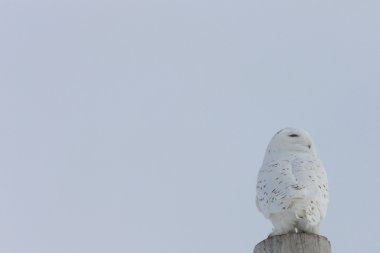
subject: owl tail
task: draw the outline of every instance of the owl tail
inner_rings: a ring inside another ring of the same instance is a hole
[[[297,220],[299,220],[311,226],[316,226],[320,223],[321,219],[321,214],[319,209],[315,203],[311,202],[307,203],[306,204],[304,200],[302,201],[295,201],[294,204],[293,210],[295,210],[295,215]]]

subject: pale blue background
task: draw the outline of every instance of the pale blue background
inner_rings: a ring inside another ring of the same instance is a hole
[[[322,226],[322,233],[332,241],[333,253],[377,252],[380,222],[380,162],[380,5],[378,0],[345,1],[276,1],[178,0],[92,1],[88,0],[36,1],[0,0],[0,251],[7,253],[113,252],[144,253],[247,253],[271,231],[271,225],[256,209],[254,202],[256,177],[267,144],[274,133],[285,126],[295,126],[307,129],[315,139],[321,157],[327,168],[330,184],[331,200],[327,218]]]

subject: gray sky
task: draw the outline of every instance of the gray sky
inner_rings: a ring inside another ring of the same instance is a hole
[[[327,219],[322,225],[321,232],[331,240],[334,253],[375,252],[378,248],[378,236],[380,205],[379,193],[380,107],[380,6],[379,1],[226,1],[220,0],[164,1],[89,1],[82,0],[50,1],[34,1],[0,0],[0,251],[10,253],[110,252],[207,253],[252,252],[254,245],[266,238],[272,227],[257,210],[254,203],[256,178],[267,144],[274,133],[285,126],[303,127],[311,133],[328,172],[331,196]]]

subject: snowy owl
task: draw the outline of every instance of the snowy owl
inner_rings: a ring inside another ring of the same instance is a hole
[[[262,166],[258,174],[256,190],[257,190],[256,201],[256,205],[266,218],[271,220],[274,227],[270,236],[285,234],[291,232],[303,232],[319,234],[319,227],[321,220],[325,217],[328,203],[328,185],[326,173],[322,163],[317,156],[315,145],[311,137],[305,130],[294,128],[285,128],[276,133],[271,140],[267,148]]]

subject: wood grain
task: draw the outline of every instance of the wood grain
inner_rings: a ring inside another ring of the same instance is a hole
[[[327,238],[319,235],[303,233],[291,233],[283,235],[269,237],[261,242],[255,246],[254,253],[331,253],[331,244]]]

